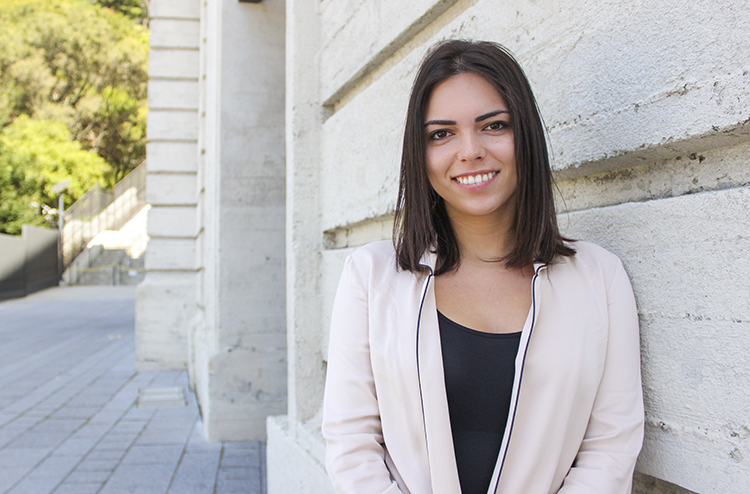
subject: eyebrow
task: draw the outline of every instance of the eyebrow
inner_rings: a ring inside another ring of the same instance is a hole
[[[480,122],[487,119],[500,114],[506,113],[510,114],[508,110],[497,110],[478,116],[475,120],[475,122]],[[456,121],[448,120],[443,120],[435,119],[429,121],[425,123],[425,127],[432,125],[456,125]]]
[[[480,122],[487,119],[497,115],[505,113],[509,114],[509,110],[498,110],[482,115],[481,115],[475,119],[475,122]]]

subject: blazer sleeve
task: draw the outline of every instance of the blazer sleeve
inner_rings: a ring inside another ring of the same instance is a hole
[[[604,368],[585,435],[574,463],[558,494],[630,494],[635,463],[642,445],[644,430],[644,415],[640,367],[640,349],[638,315],[631,285],[622,264],[618,261],[607,290],[607,302],[609,329]]]
[[[347,257],[335,299],[332,313],[328,355],[328,363],[324,399],[322,432],[326,442],[326,468],[334,487],[334,492],[342,494],[393,494],[402,493],[386,466],[380,416],[370,356],[367,289],[352,259]]]

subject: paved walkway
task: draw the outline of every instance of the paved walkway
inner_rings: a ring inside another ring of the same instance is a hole
[[[197,404],[184,371],[160,371],[136,372],[134,364],[134,287],[84,287],[51,288],[22,299],[0,302],[0,493],[7,494],[265,494],[265,444],[260,442],[209,443],[203,438]],[[160,408],[138,408],[137,401],[139,390],[158,386],[178,386],[185,390],[187,406]]]

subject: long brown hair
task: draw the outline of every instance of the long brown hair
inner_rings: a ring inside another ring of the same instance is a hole
[[[576,251],[564,243],[567,239],[560,235],[555,214],[552,180],[544,128],[531,87],[520,65],[504,47],[496,43],[483,41],[451,40],[438,44],[428,53],[419,70],[413,85],[407,112],[402,155],[399,190],[395,214],[394,237],[398,266],[402,269],[414,272],[423,270],[419,264],[421,257],[430,248],[437,253],[436,275],[456,269],[460,261],[460,250],[442,198],[435,192],[429,181],[426,162],[426,140],[424,129],[427,106],[433,90],[437,85],[453,76],[465,73],[476,73],[494,86],[504,99],[510,112],[513,130],[518,181],[516,210],[513,227],[515,239],[513,250],[501,260],[509,267],[523,267],[534,262],[551,263],[559,256],[572,256]]]

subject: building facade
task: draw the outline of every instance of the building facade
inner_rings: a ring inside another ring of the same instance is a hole
[[[647,435],[638,465],[634,493],[750,493],[750,271],[743,259],[750,246],[750,50],[750,1],[645,2],[446,0],[265,0],[257,4],[226,0],[152,0],[151,116],[149,122],[150,235],[146,278],[138,293],[138,356],[141,367],[189,368],[209,439],[263,438],[262,420],[267,414],[269,493],[331,493],[323,466],[324,446],[320,431],[329,313],[344,258],[359,245],[389,237],[398,182],[401,134],[410,86],[421,58],[436,41],[451,38],[489,39],[506,45],[526,69],[548,129],[559,196],[559,221],[566,235],[597,243],[621,256],[631,278],[639,307]]]
[[[150,242],[146,258],[147,276],[138,289],[136,307],[137,365],[142,369],[162,368],[187,369],[199,401],[205,434],[209,440],[245,440],[265,438],[265,416],[286,411],[285,269],[284,240],[285,207],[284,86],[284,1],[269,1],[258,4],[233,1],[155,0],[151,1],[151,43],[149,95],[148,189]]]

